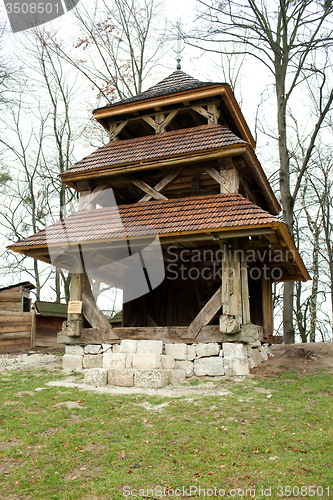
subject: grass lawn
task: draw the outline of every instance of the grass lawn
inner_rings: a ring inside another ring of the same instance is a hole
[[[141,395],[124,396],[82,391],[72,388],[48,386],[46,382],[66,377],[60,370],[22,370],[0,372],[1,405],[0,440],[0,499],[94,500],[134,498],[274,498],[333,498],[333,437],[332,418],[333,384],[332,375],[324,372],[302,376],[287,370],[275,378],[217,381],[215,387],[229,391],[225,396],[195,394],[190,383],[187,397],[165,397]]]

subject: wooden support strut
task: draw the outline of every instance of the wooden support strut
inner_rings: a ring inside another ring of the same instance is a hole
[[[199,114],[203,116],[208,119],[208,124],[216,124],[218,123],[218,119],[220,115],[220,111],[218,109],[216,104],[212,103],[208,105],[208,109],[206,111],[202,106],[196,105],[191,105],[191,108]]]
[[[203,326],[205,326],[209,323],[222,307],[222,287],[220,287],[211,298],[205,305],[194,319],[182,336],[182,337],[190,339],[195,339],[199,333]]]
[[[140,189],[146,193],[151,197],[157,200],[166,200],[169,199],[155,189],[150,186],[145,182],[141,180],[136,179],[132,176],[131,175],[131,180],[133,184],[140,188]]]
[[[130,120],[126,120],[118,124],[111,124],[110,127],[109,134],[109,138],[110,142],[113,142],[117,140],[118,138],[118,136],[121,132],[127,125],[129,121]]]
[[[173,109],[165,118],[165,115],[161,113],[155,115],[155,120],[150,116],[148,115],[140,117],[149,125],[154,129],[156,134],[163,133],[166,131],[166,128],[169,124],[175,117],[179,110],[177,109]]]
[[[104,341],[118,339],[117,335],[115,334],[103,312],[98,309],[95,300],[91,291],[90,283],[87,274],[83,272],[83,281],[82,304],[82,311],[84,316],[88,321],[93,328],[97,328],[99,330],[101,337]]]
[[[179,171],[169,173],[166,177],[163,178],[160,182],[155,185],[153,189],[158,192],[163,191],[161,190],[165,188],[174,182],[181,174],[181,170],[177,170]],[[147,193],[144,197],[139,200],[139,202],[145,202],[150,200],[153,196]]]

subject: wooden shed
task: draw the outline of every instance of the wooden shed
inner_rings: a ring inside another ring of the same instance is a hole
[[[279,281],[306,281],[310,278],[286,225],[277,217],[281,209],[255,152],[255,142],[229,85],[225,83],[202,82],[178,70],[140,95],[94,110],[94,117],[109,133],[109,142],[61,174],[61,180],[79,193],[79,212],[24,240],[11,245],[10,249],[69,270],[72,274],[69,318],[57,340],[67,344],[84,343],[118,342],[122,339],[157,339],[166,342],[184,342],[267,341],[273,330],[272,283]],[[121,327],[112,327],[96,306],[91,288],[92,278],[124,290]],[[164,268],[162,280],[151,281],[149,272],[155,261],[143,255],[155,234],[160,246]],[[146,279],[136,295],[131,294],[139,274]],[[131,266],[136,258],[137,267]]]
[[[31,347],[46,347],[51,348],[60,347],[57,343],[57,335],[62,329],[62,324],[67,318],[67,304],[62,304],[43,301],[36,301],[32,307],[33,314],[31,338]]]
[[[32,319],[30,291],[36,287],[28,281],[5,287],[0,289],[0,352],[5,353],[28,349],[30,348]]]

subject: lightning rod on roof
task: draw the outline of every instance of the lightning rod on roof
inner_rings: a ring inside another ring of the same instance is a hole
[[[177,60],[176,58],[177,64],[177,70],[181,70],[181,54],[182,50],[181,43],[181,23],[182,22],[178,21],[176,26],[177,32]]]

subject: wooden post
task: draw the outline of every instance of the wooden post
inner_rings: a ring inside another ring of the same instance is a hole
[[[272,286],[270,273],[268,277],[262,270],[261,282],[262,288],[262,301],[263,315],[263,319],[264,338],[267,342],[270,335],[273,335],[273,315],[272,292]]]
[[[230,305],[229,314],[233,315],[238,322],[242,325],[242,306],[241,289],[240,262],[240,258],[239,239],[235,239],[229,258],[230,268],[230,274],[232,274],[233,287],[232,294],[230,289]]]
[[[230,297],[229,288],[229,279],[228,275],[229,263],[229,242],[228,239],[225,243],[220,243],[220,248],[223,252],[222,269],[222,315],[229,315],[229,295]]]
[[[82,313],[68,313],[68,317],[67,324],[66,329],[65,327],[66,332],[63,331],[67,336],[72,337],[79,337],[82,329]],[[72,273],[71,277],[70,296],[70,302],[77,301],[81,302],[82,298],[82,273]]]
[[[250,324],[251,322],[250,312],[249,291],[248,280],[247,257],[246,253],[247,251],[246,241],[243,241],[240,246],[242,251],[241,256],[241,283],[242,305],[242,324]]]
[[[31,336],[30,349],[31,349],[35,346],[36,340],[36,334],[37,324],[36,326],[37,321],[36,314],[36,310],[35,306],[32,311],[32,321],[31,332]]]
[[[234,334],[239,332],[242,321],[242,307],[240,265],[239,244],[239,240],[235,239],[233,245],[228,239],[224,245],[224,253],[222,265],[222,315],[220,318],[220,328],[222,333]]]

